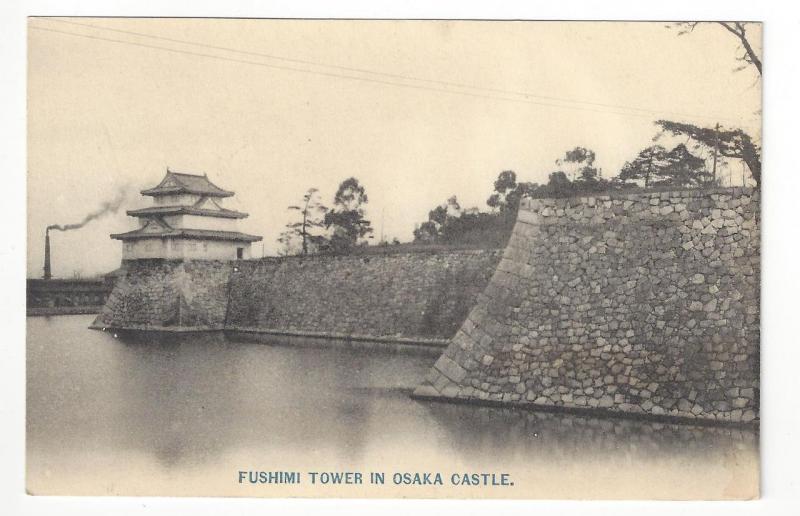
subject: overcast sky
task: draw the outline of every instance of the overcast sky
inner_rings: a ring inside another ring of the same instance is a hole
[[[275,254],[276,238],[292,215],[285,207],[297,203],[309,186],[317,187],[329,205],[339,181],[355,175],[369,193],[368,217],[387,239],[411,240],[414,224],[426,220],[428,210],[455,194],[463,206],[484,208],[498,172],[512,168],[520,180],[544,182],[563,152],[577,145],[593,148],[605,176],[616,174],[623,163],[652,142],[655,118],[667,118],[712,126],[717,121],[758,135],[761,90],[758,74],[751,68],[736,72],[737,41],[721,27],[709,24],[684,37],[658,23],[449,22],[100,19],[31,19],[29,25],[28,122],[28,276],[41,276],[45,226],[77,222],[125,187],[130,193],[121,211],[73,232],[52,234],[54,276],[91,275],[118,267],[122,246],[107,235],[135,227],[123,211],[150,204],[137,191],[157,184],[167,168],[207,174],[219,186],[237,192],[231,206],[252,214],[240,224],[243,231],[263,235],[266,254]],[[742,170],[735,164],[732,176],[739,185]],[[760,55],[760,33],[751,34]]]

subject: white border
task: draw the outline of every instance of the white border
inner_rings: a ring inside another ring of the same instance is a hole
[[[797,338],[798,236],[800,166],[797,157],[798,92],[800,15],[797,5],[784,2],[730,0],[715,2],[673,0],[666,2],[572,0],[568,2],[481,2],[470,0],[432,2],[340,1],[255,2],[243,0],[216,2],[195,0],[125,1],[36,1],[6,0],[0,8],[0,53],[3,65],[0,81],[0,168],[4,190],[2,207],[3,237],[0,242],[2,292],[0,316],[4,333],[0,369],[0,514],[225,514],[266,511],[277,514],[322,513],[340,514],[413,513],[458,514],[575,514],[587,512],[600,515],[681,514],[800,514],[798,467],[798,395],[800,391],[800,343]],[[684,20],[717,19],[764,21],[764,136],[762,360],[762,499],[754,502],[594,502],[526,501],[271,500],[251,499],[40,497],[24,495],[24,307],[26,191],[25,184],[25,135],[26,19],[27,15],[59,15],[283,17],[566,19]]]

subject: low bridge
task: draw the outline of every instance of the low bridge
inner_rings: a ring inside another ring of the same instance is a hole
[[[113,287],[113,278],[98,278],[94,279],[27,279],[27,292],[26,301],[27,315],[55,315],[99,313]]]

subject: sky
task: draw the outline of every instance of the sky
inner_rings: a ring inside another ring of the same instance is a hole
[[[295,214],[286,208],[299,202],[308,187],[319,188],[323,203],[330,205],[339,182],[351,176],[358,178],[368,193],[367,215],[379,236],[407,241],[432,208],[456,194],[462,207],[485,208],[494,180],[502,170],[514,170],[521,181],[545,182],[564,152],[578,145],[593,149],[604,176],[610,176],[651,142],[657,131],[652,121],[663,118],[711,126],[739,127],[760,138],[761,79],[752,67],[736,72],[737,41],[719,25],[701,25],[691,34],[680,36],[661,22],[547,22],[353,21],[72,18],[28,20],[28,277],[41,276],[45,226],[75,223],[122,193],[125,200],[118,211],[73,231],[52,233],[53,275],[59,277],[107,273],[120,265],[121,243],[108,237],[136,226],[124,211],[150,205],[138,192],[158,183],[167,169],[205,174],[220,187],[237,192],[228,206],[249,213],[239,230],[264,236],[263,253],[277,252],[276,238]],[[741,184],[740,163],[729,168],[733,184]],[[751,37],[760,55],[760,27],[753,26]],[[257,242],[252,253],[260,257],[263,247]]]

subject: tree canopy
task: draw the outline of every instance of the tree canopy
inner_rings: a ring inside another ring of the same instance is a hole
[[[650,146],[640,151],[634,160],[625,163],[618,177],[623,183],[631,181],[641,181],[644,187],[698,187],[708,185],[712,182],[712,176],[706,170],[705,160],[692,154],[683,143],[668,151],[661,145]]]
[[[284,245],[286,254],[291,252],[295,239],[300,241],[301,254],[305,255],[316,250],[324,243],[325,239],[323,235],[318,234],[318,230],[324,226],[324,218],[328,209],[320,201],[318,189],[311,187],[304,195],[300,204],[289,206],[289,210],[298,211],[301,220],[288,223],[279,240]]]
[[[487,200],[486,202],[489,207],[502,213],[507,213],[515,215],[522,197],[531,194],[539,185],[527,182],[517,183],[516,178],[516,173],[511,170],[504,170],[498,176],[494,183],[494,191]]]
[[[334,208],[325,214],[324,221],[325,226],[332,231],[329,242],[329,251],[336,253],[343,253],[359,244],[359,240],[367,237],[373,233],[370,221],[365,218],[364,205],[369,202],[365,189],[355,177],[350,177],[341,183],[334,197]]]
[[[356,178],[350,177],[341,182],[334,196],[333,208],[329,209],[321,203],[318,190],[314,188],[309,188],[298,205],[289,206],[288,210],[299,213],[299,220],[290,221],[277,240],[281,247],[279,253],[284,255],[299,254],[304,255],[314,253],[346,253],[355,246],[363,244],[365,238],[369,238],[373,231],[370,221],[365,218],[364,205],[369,201],[365,189]]]
[[[665,156],[666,165],[660,174],[664,179],[656,186],[698,187],[710,184],[713,180],[712,176],[706,169],[706,164],[705,160],[692,154],[684,144],[679,144],[671,150]]]
[[[661,128],[661,133],[656,138],[663,134],[669,134],[677,136],[686,136],[699,146],[703,146],[712,151],[716,150],[722,157],[742,160],[747,166],[756,185],[760,188],[761,174],[761,147],[754,143],[751,137],[741,129],[732,129],[721,127],[702,127],[692,124],[663,120],[659,120],[654,123]]]

